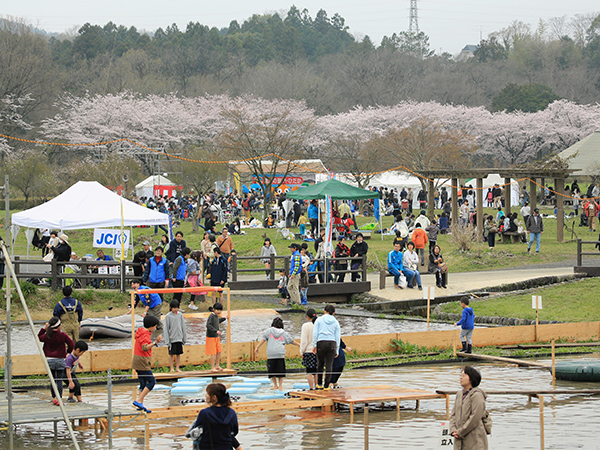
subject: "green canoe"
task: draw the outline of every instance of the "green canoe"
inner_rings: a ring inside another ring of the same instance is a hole
[[[562,380],[589,382],[600,382],[600,361],[565,361],[563,362],[557,362],[555,366],[556,368],[556,378]]]

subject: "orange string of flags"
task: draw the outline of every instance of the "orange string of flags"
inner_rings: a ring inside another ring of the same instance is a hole
[[[21,138],[0,134],[1,138],[39,145],[45,145],[71,147],[85,146],[90,147],[106,145],[122,142],[126,142],[154,153],[189,162],[204,164],[231,164],[231,160],[212,161],[208,160],[198,160],[184,157],[153,149],[147,146],[128,138],[124,138],[107,141],[88,143],[64,143],[33,140]],[[236,162],[247,162],[259,160],[269,157],[278,159],[286,163],[307,171],[318,173],[328,173],[328,171],[320,171],[289,160],[274,153],[271,153],[249,158],[236,160]],[[372,176],[394,171],[404,171],[424,180],[434,182],[435,180],[424,176],[402,165],[393,168],[380,171],[362,174],[366,176]],[[529,181],[539,187],[546,189],[550,192],[568,199],[577,200],[581,199],[548,188],[529,178],[527,177],[508,183],[498,185],[504,187],[524,181]],[[462,189],[462,186],[457,186],[449,185],[450,188]],[[471,188],[471,190],[483,190],[488,188],[483,187],[479,188]]]

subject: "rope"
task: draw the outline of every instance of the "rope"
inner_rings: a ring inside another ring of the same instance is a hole
[[[39,145],[45,145],[71,147],[85,146],[90,147],[106,145],[122,142],[126,142],[157,154],[165,155],[172,158],[194,163],[205,164],[231,164],[232,160],[221,160],[217,161],[199,160],[184,157],[153,149],[128,138],[123,138],[114,140],[91,143],[63,143],[24,139],[2,134],[0,134],[0,138],[2,138]],[[244,163],[263,159],[269,157],[274,158],[293,166],[314,173],[329,173],[325,170],[319,170],[297,163],[273,153],[269,153],[258,156],[234,161]],[[401,165],[394,168],[362,174],[364,176],[373,176],[394,171],[404,171],[426,181],[435,182],[435,180],[424,176],[407,167]],[[500,184],[499,187],[506,187],[515,183],[519,183],[523,181],[529,181],[534,184],[545,189],[554,194],[572,200],[582,200],[581,198],[577,198],[548,188],[529,178],[525,177],[508,183]],[[453,189],[461,190],[463,186],[446,185]],[[474,191],[489,189],[485,187],[477,188],[469,188]],[[590,197],[593,199],[600,199],[600,197]]]

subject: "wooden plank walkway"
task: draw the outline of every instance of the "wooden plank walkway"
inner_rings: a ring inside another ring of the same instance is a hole
[[[232,376],[237,375],[238,371],[234,369],[225,369],[219,372],[203,371],[194,371],[174,372],[158,373],[154,373],[154,377],[158,380],[168,380],[184,378],[195,377],[210,377],[215,378],[228,377]]]
[[[413,400],[417,400],[417,405],[420,400],[446,398],[445,395],[433,392],[416,389],[412,389],[386,385],[377,385],[373,386],[369,386],[334,389],[330,390],[300,391],[293,391],[288,394],[293,397],[297,397],[305,399],[329,399],[335,404],[346,404],[350,406],[351,415],[354,415],[354,404],[362,404],[375,403],[389,401],[395,401],[399,411],[400,406],[400,401]]]
[[[320,408],[325,411],[330,411],[335,403],[330,399],[323,399],[305,400],[297,398],[278,399],[253,401],[234,402],[231,407],[238,413],[302,409],[315,408]],[[152,412],[145,416],[149,419],[160,419],[171,418],[196,417],[199,411],[209,406],[204,403],[189,404],[162,408],[152,408]],[[121,417],[128,416],[125,411]]]
[[[545,364],[532,361],[528,361],[519,359],[510,358],[495,356],[479,354],[471,353],[457,352],[457,356],[465,358],[469,358],[488,361],[495,362],[502,362],[506,363],[513,364],[524,367],[529,367],[545,369],[549,369],[552,367]]]
[[[53,405],[49,400],[39,398],[24,394],[13,394],[13,424],[22,424],[64,421],[61,410],[58,406]],[[69,419],[107,419],[107,408],[104,406],[99,406],[83,402],[74,404],[65,403],[65,405]],[[8,424],[8,400],[4,397],[0,399],[0,423]],[[128,411],[117,409],[113,409],[113,414],[116,418],[127,416],[140,416],[140,412]]]

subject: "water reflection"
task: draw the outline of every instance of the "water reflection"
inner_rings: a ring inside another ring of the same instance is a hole
[[[375,334],[420,331],[426,331],[427,327],[425,322],[341,316],[337,316],[341,326],[342,335]],[[258,315],[235,317],[231,324],[232,332],[232,342],[246,342],[259,339],[263,331],[269,327],[273,319],[277,314]],[[13,326],[12,334],[13,344],[12,350],[14,355],[31,354],[38,353],[29,327],[24,325]],[[205,344],[206,319],[196,318],[186,319],[189,344]],[[126,348],[131,348],[131,339],[96,339],[89,342],[90,350],[96,350]],[[295,337],[300,338],[301,327],[306,317],[299,313],[288,313],[282,315],[285,329]],[[0,332],[0,353],[4,353],[6,349],[6,332],[3,328]],[[440,330],[454,328],[452,325],[431,323],[431,330]],[[224,323],[221,327],[225,338],[226,332],[226,327]],[[16,341],[20,345],[14,345]]]
[[[363,449],[363,415],[357,412],[354,423],[350,423],[350,415],[344,412],[324,413],[317,411],[279,411],[240,414],[240,439],[245,449]],[[445,420],[445,400],[428,400],[420,402],[420,408],[415,410],[415,401],[404,401],[399,417],[395,411],[369,413],[371,449],[419,448],[426,449],[439,448],[440,422]],[[596,430],[600,417],[600,398],[562,395],[545,395],[545,424],[546,448],[561,449],[599,449]],[[490,395],[486,404],[494,421],[494,430],[490,440],[490,449],[536,449],[540,447],[539,404],[537,398],[531,401],[524,395]],[[341,384],[346,387],[363,385],[388,384],[429,390],[459,388],[458,377],[462,366],[454,364],[427,367],[419,366],[347,371],[341,378]],[[481,387],[485,390],[552,390],[551,374],[546,370],[526,369],[494,364],[477,365],[483,376]],[[167,421],[149,421],[149,447],[156,450],[171,449],[190,449],[192,443],[182,436],[192,419],[171,419]],[[49,449],[54,450],[69,448],[69,439],[63,426],[59,425],[60,435],[55,442],[52,437],[52,426],[48,424],[19,427],[17,448]],[[114,449],[146,449],[144,422],[136,421],[115,432]],[[108,449],[106,433],[98,435],[88,428],[77,430],[82,450]],[[116,385],[114,399],[115,407],[128,408],[136,390],[134,385]],[[103,387],[96,386],[84,389],[84,398],[94,403],[106,405],[106,392]],[[148,407],[167,406],[173,402],[168,391],[154,391],[148,397]],[[595,389],[599,386],[593,383],[572,383],[563,381],[556,384],[559,389]],[[285,386],[290,387],[293,382],[303,381],[303,375],[295,374],[286,379]],[[594,355],[579,359],[595,359],[600,355]],[[6,449],[6,442],[0,439],[0,446]]]

